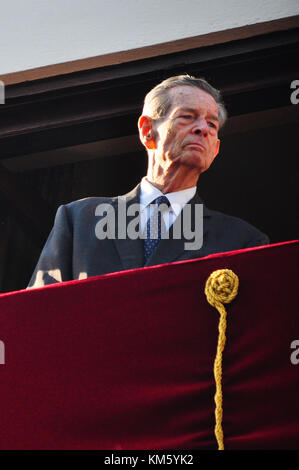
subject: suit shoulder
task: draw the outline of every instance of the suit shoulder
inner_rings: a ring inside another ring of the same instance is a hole
[[[112,204],[118,198],[108,197],[88,197],[82,199],[76,200],[58,207],[55,218],[55,223],[62,221],[67,221],[69,227],[76,226],[81,223],[86,223],[92,219],[95,215],[96,210],[99,205],[104,204]]]
[[[216,219],[214,220],[216,220],[222,223],[224,222],[229,224],[233,224],[234,226],[239,225],[241,226],[250,228],[254,230],[257,230],[253,225],[243,219],[239,218],[240,217],[230,215],[222,212],[209,209],[209,215],[210,215]]]
[[[223,229],[232,236],[235,235],[244,237],[244,242],[246,239],[248,246],[252,243],[256,244],[254,243],[259,240],[261,244],[268,244],[269,240],[268,236],[261,231],[250,223],[238,217],[230,215],[217,211],[211,210],[209,209],[208,211],[214,222],[213,225]]]
[[[69,213],[74,214],[81,212],[90,212],[90,211],[94,212],[96,208],[99,204],[111,204],[117,201],[117,196],[113,197],[88,197],[81,199],[73,201],[64,205],[64,206]]]

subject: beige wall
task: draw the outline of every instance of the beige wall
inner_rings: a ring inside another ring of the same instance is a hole
[[[12,0],[6,1],[0,0],[0,75],[97,56],[144,47],[176,40],[252,25],[288,17],[299,14],[299,0],[293,0],[141,0]]]

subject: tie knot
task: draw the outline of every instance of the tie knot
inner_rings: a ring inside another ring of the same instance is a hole
[[[164,196],[160,196],[155,199],[155,202],[158,207],[163,204],[167,205],[167,207],[170,207],[170,203],[167,197],[163,195]]]

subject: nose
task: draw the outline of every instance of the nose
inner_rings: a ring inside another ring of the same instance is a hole
[[[196,121],[192,130],[194,134],[199,135],[201,134],[206,137],[208,134],[208,125],[207,121],[203,118],[198,118]]]

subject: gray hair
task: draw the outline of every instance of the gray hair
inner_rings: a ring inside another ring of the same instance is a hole
[[[211,86],[207,81],[202,78],[196,78],[187,74],[185,75],[180,75],[171,77],[163,81],[152,89],[145,97],[143,110],[142,114],[147,115],[155,119],[160,119],[165,117],[169,111],[172,103],[169,95],[168,90],[179,86],[189,86],[196,87],[210,94],[214,99],[218,106],[219,127],[223,126],[227,118],[227,112],[221,96],[220,91]]]

